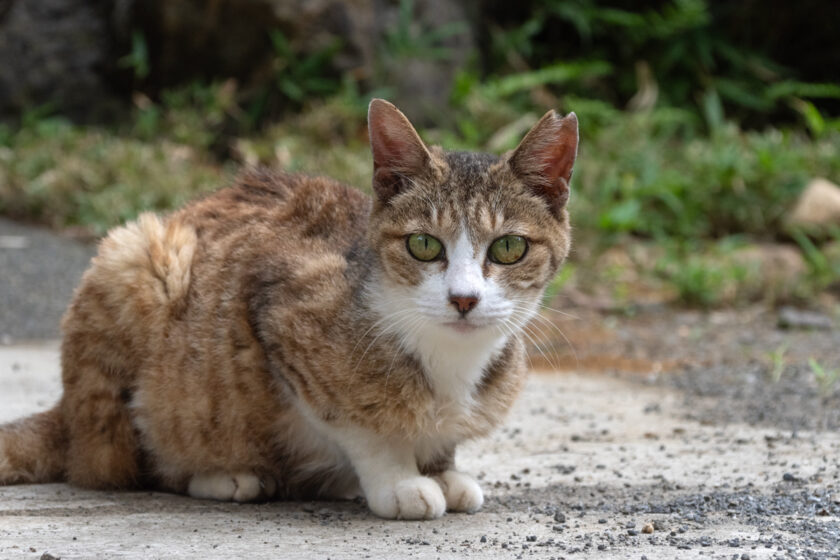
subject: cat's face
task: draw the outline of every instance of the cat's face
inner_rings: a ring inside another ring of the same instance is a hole
[[[574,122],[574,146],[568,146],[569,132],[558,125],[529,136],[516,151],[501,157],[478,154],[450,152],[424,146],[393,106],[387,105],[381,122],[375,121],[372,107],[371,126],[377,182],[374,186],[378,196],[369,233],[380,260],[382,273],[379,298],[381,314],[390,314],[392,323],[407,337],[430,337],[442,340],[499,340],[521,329],[536,312],[544,290],[569,251],[570,235],[565,203],[568,193],[568,181],[577,141],[577,130]],[[568,167],[549,168],[559,157]],[[539,184],[533,175],[535,167],[541,178]],[[557,116],[549,124],[564,123]],[[377,145],[377,131],[385,136]],[[562,176],[546,177],[559,171]]]

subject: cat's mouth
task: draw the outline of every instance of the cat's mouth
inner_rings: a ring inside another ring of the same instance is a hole
[[[464,319],[460,319],[458,320],[444,323],[444,326],[451,328],[457,332],[462,333],[469,333],[479,329],[484,326],[469,321]]]

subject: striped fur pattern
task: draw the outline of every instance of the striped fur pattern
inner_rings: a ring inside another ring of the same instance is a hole
[[[204,498],[247,501],[277,497],[365,497],[373,512],[387,518],[436,518],[446,511],[475,511],[484,501],[474,478],[455,469],[454,452],[460,442],[487,434],[500,422],[522,387],[526,373],[522,329],[537,310],[539,298],[569,251],[570,233],[565,203],[578,138],[575,118],[548,113],[516,150],[502,156],[452,152],[425,145],[402,114],[386,101],[373,100],[369,116],[375,171],[373,198],[330,179],[258,170],[245,173],[234,184],[165,217],[148,214],[108,233],[63,320],[62,369],[64,393],[51,411],[0,427],[0,484],[65,481],[88,488],[160,488]],[[520,262],[508,265],[493,263],[487,256],[492,241],[510,233],[528,239],[528,250]],[[443,258],[422,262],[407,251],[407,235],[430,234],[443,243]],[[464,314],[451,298],[465,294],[476,300],[475,308]]]

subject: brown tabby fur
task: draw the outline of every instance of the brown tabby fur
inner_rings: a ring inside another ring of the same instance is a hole
[[[0,428],[0,484],[65,480],[89,488],[159,487],[183,493],[191,476],[203,472],[252,472],[276,477],[284,496],[341,496],[355,491],[353,468],[337,447],[315,445],[316,435],[297,403],[302,402],[327,426],[357,426],[398,438],[419,438],[445,427],[453,443],[417,459],[422,473],[433,474],[451,467],[456,442],[484,435],[499,423],[523,385],[526,373],[523,342],[515,335],[485,369],[470,413],[448,411],[440,403],[416,357],[404,351],[395,336],[378,336],[363,291],[380,274],[408,286],[419,281],[422,266],[446,266],[416,261],[404,249],[407,231],[454,231],[465,218],[472,234],[486,237],[503,226],[530,239],[529,258],[519,266],[485,266],[484,273],[503,285],[538,294],[555,273],[568,252],[570,234],[564,201],[550,200],[511,163],[512,154],[501,157],[447,152],[433,146],[425,171],[412,178],[413,187],[399,196],[370,199],[365,194],[329,179],[257,170],[243,174],[236,183],[163,218],[148,213],[105,237],[63,320],[62,364],[64,393],[55,409]]]

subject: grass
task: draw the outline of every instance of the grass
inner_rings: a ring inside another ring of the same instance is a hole
[[[820,394],[826,397],[831,395],[840,378],[840,368],[826,368],[815,359],[811,358],[808,362],[818,387]]]
[[[779,382],[787,366],[787,360],[785,356],[789,346],[784,342],[768,355],[772,366],[770,372],[770,376],[771,380],[774,384]]]
[[[773,302],[809,298],[840,280],[840,268],[830,250],[801,233],[794,236],[807,268],[782,280],[743,254],[753,241],[772,239],[784,233],[784,216],[807,180],[814,176],[840,177],[840,130],[826,129],[813,138],[792,130],[743,131],[719,118],[710,134],[700,133],[693,117],[677,109],[665,108],[636,112],[619,111],[602,102],[570,97],[563,100],[563,110],[576,110],[581,120],[583,137],[573,185],[572,209],[578,242],[573,265],[551,286],[551,294],[570,284],[581,288],[609,284],[617,302],[632,300],[636,283],[658,287],[688,306],[713,307],[763,299]],[[82,126],[37,112],[24,116],[19,126],[0,128],[0,214],[45,223],[57,228],[77,227],[96,236],[145,210],[166,211],[203,192],[223,186],[242,165],[266,164],[309,173],[325,174],[367,190],[372,173],[365,126],[366,97],[345,80],[338,95],[308,104],[297,114],[260,129],[252,127],[249,116],[237,104],[236,84],[194,85],[165,93],[157,103],[138,95],[131,120],[111,127]],[[456,88],[454,127],[420,131],[426,139],[450,148],[501,151],[512,147],[542,114],[537,105],[519,106],[517,80],[492,80],[483,84],[468,79]],[[606,269],[597,264],[601,254],[628,241],[654,248],[649,257]],[[580,65],[521,77],[532,89],[534,80],[557,80],[599,69]],[[621,267],[633,269],[629,281]]]
[[[191,146],[170,141],[148,142],[98,129],[82,128],[60,119],[47,119],[10,135],[0,147],[0,213],[13,217],[42,222],[57,228],[76,226],[98,235],[117,223],[133,218],[142,210],[168,210],[224,181],[227,170]]]

